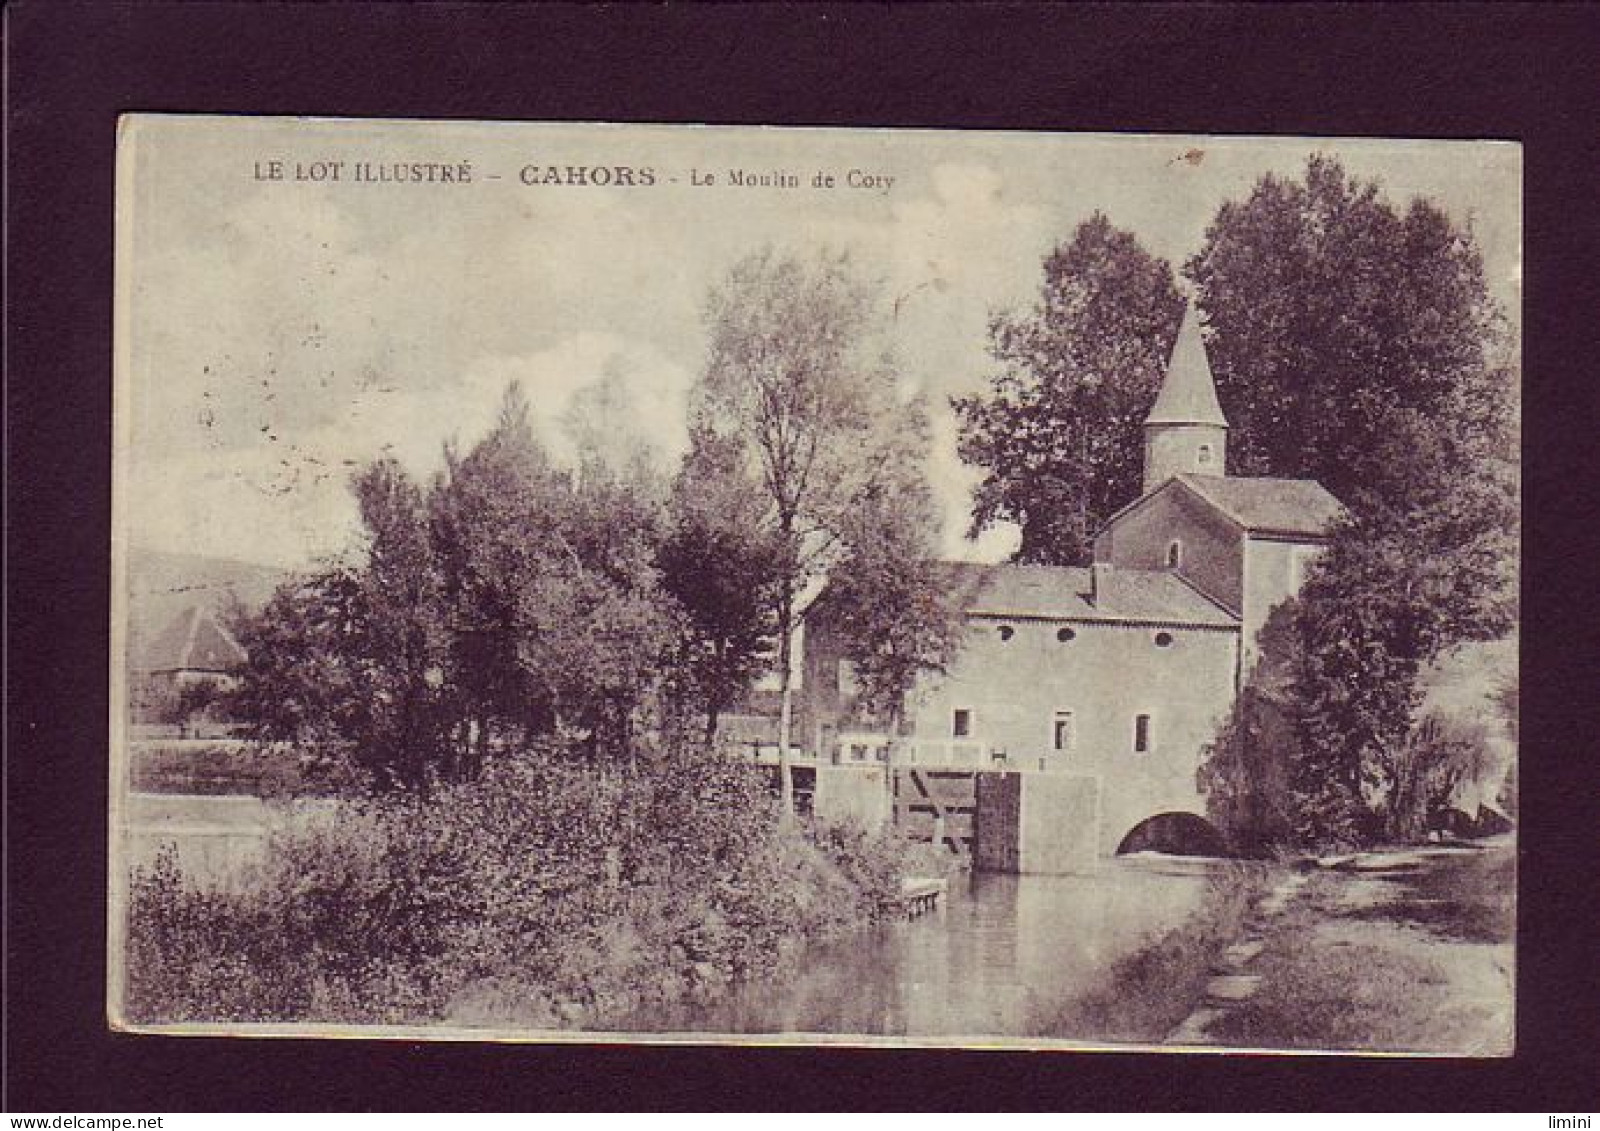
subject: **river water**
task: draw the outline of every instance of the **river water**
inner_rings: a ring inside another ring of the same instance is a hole
[[[953,1039],[1071,1036],[1053,1031],[1053,1021],[1072,1003],[1095,987],[1114,962],[1183,921],[1202,902],[1211,865],[1204,860],[1142,856],[1106,861],[1092,874],[1073,876],[1022,876],[983,874],[955,878],[939,911],[911,921],[892,923],[862,934],[813,946],[779,977],[747,983],[713,1007],[679,1005],[631,1015],[617,1029],[663,1033],[818,1034]]]

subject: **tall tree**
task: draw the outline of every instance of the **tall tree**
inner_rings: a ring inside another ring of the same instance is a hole
[[[370,731],[374,772],[382,783],[426,790],[430,773],[456,768],[445,764],[452,753],[445,730],[441,695],[447,658],[437,573],[429,539],[425,499],[419,487],[394,460],[380,460],[359,473],[353,485],[368,538],[366,567],[358,578],[360,668],[372,716]]]
[[[1091,557],[1093,537],[1107,517],[1140,493],[1143,420],[1154,399],[1176,335],[1183,304],[1169,264],[1146,253],[1133,235],[1115,227],[1098,212],[1045,258],[1040,300],[1029,312],[997,314],[990,322],[989,349],[998,366],[986,393],[954,400],[962,427],[960,456],[986,473],[974,500],[973,534],[1005,519],[1021,524],[1020,561],[1080,565]]]
[[[444,469],[430,498],[431,539],[438,559],[442,591],[449,610],[453,681],[479,765],[496,741],[516,743],[530,734],[548,731],[554,724],[554,704],[548,687],[529,666],[525,595],[539,574],[542,560],[552,553],[566,553],[561,513],[567,482],[534,438],[527,400],[518,384],[507,388],[494,428],[464,455],[447,446]]]
[[[825,254],[806,259],[768,249],[741,259],[710,295],[706,311],[710,341],[708,361],[695,395],[696,425],[715,435],[737,437],[748,462],[743,475],[764,502],[764,527],[776,542],[781,564],[772,602],[780,686],[779,771],[783,815],[793,814],[789,746],[792,731],[794,634],[804,607],[842,550],[841,536],[849,511],[885,476],[895,457],[899,408],[895,368],[882,338],[883,320],[878,289],[862,279],[846,255]]]
[[[1456,480],[1469,473],[1485,474],[1511,461],[1509,343],[1504,316],[1488,293],[1477,243],[1429,201],[1420,198],[1398,212],[1374,183],[1349,177],[1336,160],[1313,155],[1301,181],[1264,176],[1246,200],[1224,204],[1185,271],[1196,284],[1208,327],[1207,351],[1230,425],[1229,458],[1236,473],[1317,479],[1348,506],[1364,511],[1386,503],[1412,507],[1434,473]]]
[[[292,741],[333,765],[346,762],[362,770],[373,788],[426,791],[434,777],[460,773],[444,689],[448,655],[421,490],[394,462],[381,460],[358,473],[353,482],[365,532],[366,559],[359,568],[338,568],[282,586],[260,616],[241,624],[241,642],[248,656],[232,706],[259,741]]]
[[[659,518],[654,489],[643,466],[620,471],[580,442],[577,470],[555,469],[534,439],[525,396],[515,384],[508,389],[496,427],[463,458],[450,453],[446,470],[433,495],[432,530],[450,610],[457,686],[474,724],[479,761],[497,733],[503,742],[522,743],[537,735],[561,732],[579,739],[593,757],[631,758],[639,715],[653,694],[672,629],[659,599],[653,558]]]
[[[925,481],[913,473],[896,482],[890,481],[870,491],[852,516],[846,554],[832,574],[826,596],[843,635],[844,655],[853,665],[860,704],[884,723],[892,745],[898,736],[907,699],[922,676],[944,673],[960,647],[964,628],[962,612],[952,598],[949,580],[935,557],[939,530],[937,512]]]
[[[1298,636],[1299,603],[1292,599],[1278,606],[1265,622],[1258,639],[1257,659],[1213,741],[1204,750],[1197,780],[1206,799],[1207,815],[1222,833],[1232,851],[1244,856],[1260,856],[1281,845],[1292,844],[1298,839],[1296,793],[1289,777],[1300,763],[1298,702],[1294,690],[1305,657]]]
[[[239,619],[233,629],[248,658],[230,698],[232,713],[244,723],[251,738],[259,743],[294,743],[323,769],[355,760],[351,751],[358,738],[354,705],[357,693],[352,665],[348,661],[347,645],[355,636],[357,588],[353,571],[338,569],[284,582],[259,614]]]
[[[739,437],[719,437],[703,428],[696,430],[674,486],[668,530],[660,546],[657,561],[663,588],[685,613],[677,660],[679,703],[695,705],[703,715],[705,744],[714,744],[720,716],[748,689],[773,656],[776,585],[784,562],[780,546],[763,523],[765,508],[759,495],[747,489],[741,473],[746,464]]]
[[[1368,839],[1383,834],[1385,802],[1404,782],[1423,666],[1451,645],[1502,635],[1513,621],[1516,505],[1510,343],[1504,319],[1488,293],[1474,239],[1425,199],[1398,212],[1374,184],[1349,178],[1336,161],[1313,156],[1302,181],[1264,177],[1246,200],[1223,205],[1200,252],[1186,265],[1207,316],[1209,356],[1230,422],[1230,462],[1237,473],[1319,479],[1349,510],[1302,592],[1298,631],[1305,658],[1294,691],[1298,738],[1292,775],[1301,837],[1311,840]]]

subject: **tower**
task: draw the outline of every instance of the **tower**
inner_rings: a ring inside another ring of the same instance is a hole
[[[1161,389],[1144,425],[1144,469],[1143,490],[1146,494],[1176,474],[1189,473],[1221,476],[1226,474],[1226,442],[1228,425],[1222,413],[1193,305],[1185,311]]]

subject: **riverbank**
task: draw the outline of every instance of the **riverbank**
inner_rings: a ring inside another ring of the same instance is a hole
[[[1203,996],[1207,980],[1224,949],[1239,936],[1254,904],[1281,869],[1263,863],[1230,861],[1217,864],[1207,878],[1205,891],[1197,907],[1185,920],[1112,965],[1098,985],[1058,1014],[1047,1029],[1050,1036],[1073,1040],[1145,1044],[1158,1043],[1188,1015],[1194,1003]]]
[[[1096,986],[1058,1013],[1048,1027],[1049,1035],[1071,1040],[1198,1047],[1419,1053],[1480,1056],[1509,1055],[1513,1042],[1515,887],[1515,847],[1507,841],[1478,847],[1435,847],[1295,863],[1222,865],[1208,880],[1205,896],[1185,920],[1110,966]]]
[[[1249,972],[1261,979],[1253,995],[1232,1005],[1206,1029],[1207,1043],[1236,1047],[1406,1052],[1477,1056],[1508,1055],[1513,1044],[1515,896],[1515,849],[1509,841],[1480,847],[1358,856],[1313,870],[1292,901],[1266,923]]]

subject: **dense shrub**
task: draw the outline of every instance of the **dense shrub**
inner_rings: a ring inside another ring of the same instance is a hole
[[[1384,842],[1419,842],[1467,784],[1483,779],[1495,763],[1483,723],[1437,711],[1428,714],[1362,754],[1359,779],[1328,772],[1327,744],[1337,738],[1309,711],[1302,681],[1311,655],[1302,625],[1303,603],[1293,599],[1276,608],[1259,636],[1259,657],[1230,712],[1205,750],[1197,781],[1207,798],[1207,815],[1222,832],[1232,853],[1262,858],[1282,849],[1338,850]]]
[[[276,835],[262,864],[229,888],[188,886],[170,854],[133,877],[126,1010],[135,1021],[232,1020],[435,1021],[527,1027],[594,1024],[627,1009],[688,996],[708,997],[783,960],[803,940],[860,926],[896,907],[905,849],[894,836],[845,825],[783,830],[772,798],[754,767],[697,757],[652,771],[588,765],[549,751],[492,762],[479,781],[441,788],[425,801],[406,794],[343,802],[335,814]]]

